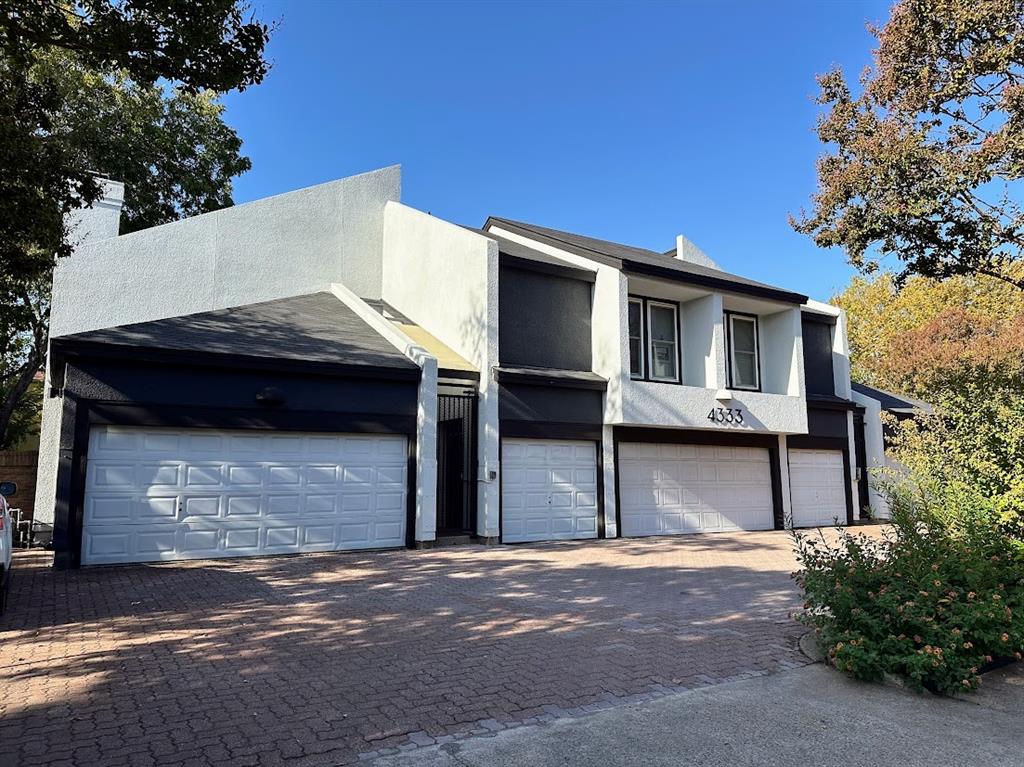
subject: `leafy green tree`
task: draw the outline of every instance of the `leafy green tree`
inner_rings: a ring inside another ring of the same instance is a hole
[[[833,149],[817,161],[819,188],[813,199],[813,211],[790,221],[796,230],[809,235],[822,247],[842,246],[852,264],[869,273],[877,269],[881,258],[894,257],[903,265],[898,282],[914,274],[943,279],[956,275],[986,275],[1024,290],[1024,274],[1016,267],[1024,258],[1024,218],[1020,198],[1024,161],[1024,0],[899,0],[884,28],[871,28],[878,40],[873,66],[864,73],[856,95],[839,69],[820,76],[818,103],[829,108],[817,124],[818,137]]]
[[[20,64],[31,60],[38,51],[57,49],[75,54],[83,66],[98,72],[125,71],[134,81],[148,85],[160,80],[180,82],[188,88],[225,92],[261,82],[270,67],[262,56],[270,28],[251,17],[248,6],[233,0],[0,0],[0,50]]]
[[[0,343],[0,445],[11,442],[10,423],[22,410],[33,376],[42,363],[47,341],[49,285],[55,258],[69,255],[76,244],[66,227],[67,213],[94,204],[102,190],[96,175],[121,179],[130,187],[122,218],[122,233],[231,205],[231,179],[249,168],[249,161],[240,155],[240,139],[223,121],[219,93],[260,83],[269,68],[262,54],[271,29],[248,16],[248,7],[233,0],[51,0],[0,0],[0,147]]]
[[[933,404],[937,413],[905,422],[895,429],[891,449],[900,466],[899,477],[910,477],[914,484],[936,497],[980,497],[990,503],[1009,532],[1024,541],[1024,293],[1006,282],[986,277],[956,277],[941,281],[918,277],[910,278],[899,291],[891,274],[883,273],[872,280],[858,278],[834,301],[847,312],[854,378],[867,383],[916,396]]]

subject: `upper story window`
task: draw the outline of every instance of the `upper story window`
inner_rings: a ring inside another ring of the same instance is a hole
[[[658,381],[678,381],[678,308],[673,304],[648,301],[649,352],[650,368],[650,379]]]
[[[630,298],[629,303],[629,338],[630,376],[643,379],[645,369],[643,347],[643,300]]]
[[[679,329],[678,308],[677,304],[651,299],[629,298],[629,345],[631,377],[653,381],[679,383],[680,379],[679,370]]]
[[[727,313],[727,337],[730,389],[760,390],[759,369],[758,326],[756,316],[732,313]]]

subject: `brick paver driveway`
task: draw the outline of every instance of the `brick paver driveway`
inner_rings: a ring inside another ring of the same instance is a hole
[[[242,559],[53,572],[43,554],[20,555],[8,614],[0,618],[0,759],[17,765],[268,764],[345,764],[367,752],[567,713],[806,663],[795,646],[802,629],[788,617],[798,598],[788,575],[794,565],[784,533],[743,533],[584,543]]]

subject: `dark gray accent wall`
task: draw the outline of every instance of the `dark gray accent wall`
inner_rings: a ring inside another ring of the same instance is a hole
[[[808,395],[835,395],[835,390],[832,351],[832,327],[825,323],[804,319],[802,323],[803,351],[806,390]]]
[[[583,281],[502,265],[499,270],[499,361],[503,365],[590,371],[592,366],[591,343],[591,284]]]
[[[78,398],[96,401],[169,406],[188,408],[254,409],[258,412],[302,411],[387,414],[416,417],[418,380],[384,380],[322,376],[310,376],[272,371],[194,367],[173,367],[154,364],[134,364],[125,361],[81,360],[68,368],[66,392]],[[256,396],[272,389],[277,403],[261,406]]]
[[[500,384],[499,415],[500,420],[588,424],[600,425],[603,421],[603,391],[590,389],[558,388],[517,384]]]
[[[828,408],[816,408],[809,404],[808,409],[808,436],[848,439],[848,424],[847,411]]]

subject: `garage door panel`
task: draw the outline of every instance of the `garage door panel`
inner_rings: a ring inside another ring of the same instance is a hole
[[[188,497],[184,499],[183,507],[185,519],[196,518],[218,518],[221,514],[220,496],[209,496],[207,497]]]
[[[518,542],[597,537],[597,489],[596,446],[594,442],[546,440],[510,440],[502,442],[502,537],[505,542]]]
[[[273,434],[97,427],[90,436],[83,533],[83,561],[87,564],[165,560],[356,548],[379,548],[404,544],[407,455],[406,439],[402,436]],[[355,457],[356,465],[345,464],[343,456]]]
[[[263,466],[259,464],[230,465],[227,470],[227,479],[229,484],[233,486],[243,486],[262,487],[263,483]]]
[[[628,536],[690,533],[747,529],[772,529],[774,521],[769,455],[766,449],[703,445],[653,445],[638,443],[624,443],[619,446],[619,490],[621,509],[622,534]]]
[[[792,525],[798,527],[832,526],[837,520],[844,524],[847,519],[846,496],[846,473],[842,450],[791,449],[789,453]]]

